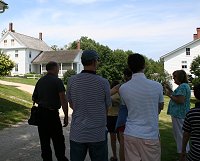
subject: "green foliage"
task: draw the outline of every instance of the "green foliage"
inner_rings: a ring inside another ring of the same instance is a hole
[[[0,50],[0,76],[4,76],[9,75],[11,70],[12,70],[14,66],[14,62],[10,60],[9,56],[5,54]]]
[[[71,76],[76,74],[77,73],[73,70],[69,70],[63,74],[63,81],[66,86],[68,82],[68,81]]]
[[[122,80],[123,76],[123,71],[126,66],[127,68],[127,61],[128,55],[133,54],[135,53],[132,50],[124,51],[120,49],[112,50],[107,46],[102,45],[87,37],[81,37],[80,42],[82,51],[83,50],[87,50],[89,49],[97,51],[100,57],[100,62],[97,71],[97,73],[110,81],[117,80]],[[146,57],[145,56],[147,66],[146,67],[145,73],[147,77],[147,78],[161,82],[167,81],[165,80],[169,78],[167,72],[164,72],[164,63],[161,61],[155,61]],[[77,47],[77,41],[75,41],[71,43],[71,45],[67,48],[70,49],[76,49]]]
[[[193,86],[200,82],[200,56],[197,56],[192,62],[190,67],[190,71],[191,73],[194,77],[195,78],[191,78],[192,76],[188,77],[191,79],[188,80],[191,81]]]

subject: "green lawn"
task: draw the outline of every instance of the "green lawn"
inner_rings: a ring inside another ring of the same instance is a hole
[[[31,85],[35,85],[37,81],[37,79],[31,79],[16,77],[0,77],[0,81],[1,80],[12,82],[21,83]]]
[[[28,117],[30,113],[30,108],[32,104],[31,98],[31,94],[28,93],[12,87],[3,85],[0,84],[0,129],[2,129],[6,127],[8,127],[13,124],[15,124],[28,118]]]

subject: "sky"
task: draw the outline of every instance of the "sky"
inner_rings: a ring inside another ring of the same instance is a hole
[[[8,4],[9,8],[4,13],[0,14],[0,33],[5,29],[8,29],[9,23],[12,22],[15,31],[22,34],[38,38],[39,32],[42,32],[44,41],[50,46],[55,45],[61,47],[79,39],[83,36],[90,38],[103,45],[108,46],[111,50],[121,49],[125,51],[130,50],[144,55],[155,60],[159,60],[160,57],[193,40],[193,36],[196,32],[196,28],[200,26],[200,0],[16,0],[3,0]]]

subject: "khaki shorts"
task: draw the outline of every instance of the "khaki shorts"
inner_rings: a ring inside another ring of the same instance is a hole
[[[160,141],[159,139],[154,140],[148,139],[143,139],[131,136],[125,135],[124,136],[124,146],[125,160],[128,161],[160,161],[161,156],[161,152]]]

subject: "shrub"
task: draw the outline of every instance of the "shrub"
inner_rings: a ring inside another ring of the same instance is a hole
[[[72,75],[76,75],[76,72],[73,70],[69,70],[63,74],[63,81],[66,86],[67,84],[67,83],[69,79]]]

